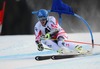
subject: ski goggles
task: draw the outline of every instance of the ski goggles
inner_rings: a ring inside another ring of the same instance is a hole
[[[41,21],[47,20],[47,17],[38,17],[38,20]]]

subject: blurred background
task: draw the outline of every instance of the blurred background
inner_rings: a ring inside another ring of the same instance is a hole
[[[1,35],[17,35],[30,34],[34,34],[34,25],[36,24],[37,20],[37,19],[36,15],[32,15],[32,11],[36,11],[40,9],[45,9],[50,10],[52,5],[52,0],[0,0],[0,25]],[[67,4],[72,7],[74,12],[79,15],[83,17],[89,24],[93,32],[100,32],[100,22],[99,24],[100,20],[100,0],[61,0],[66,4]],[[63,14],[62,17],[63,18],[62,21],[62,25],[61,25],[65,30],[68,33],[75,33],[88,32],[88,30],[86,26],[81,21],[75,17],[70,15]],[[58,14],[53,12],[52,12],[48,15],[55,16],[58,20]]]

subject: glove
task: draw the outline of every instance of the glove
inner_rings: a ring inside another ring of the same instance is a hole
[[[45,36],[46,39],[50,39],[50,34],[48,32]]]
[[[39,51],[43,51],[44,49],[44,48],[42,44],[38,44],[38,49]]]

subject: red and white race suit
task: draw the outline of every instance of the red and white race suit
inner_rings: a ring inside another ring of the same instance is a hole
[[[41,34],[42,35],[48,34],[46,33],[53,31],[51,30],[57,29],[58,31],[58,33],[50,37],[52,38],[49,40],[42,40],[42,44],[43,43],[49,47],[55,50],[57,50],[61,47],[64,46],[68,48],[69,47],[70,48],[74,48],[75,44],[74,44],[70,42],[65,42],[63,46],[63,41],[59,41],[56,43],[51,39],[56,39],[60,36],[61,36],[65,37],[63,38],[67,40],[68,38],[67,34],[64,30],[58,23],[59,22],[55,19],[56,18],[52,16],[48,16],[46,25],[44,26],[43,27],[39,20],[38,22],[37,22],[34,29],[36,38],[36,41],[40,41]]]

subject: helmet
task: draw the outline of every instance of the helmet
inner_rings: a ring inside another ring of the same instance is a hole
[[[47,19],[48,15],[48,11],[44,9],[40,9],[37,13],[37,16],[39,20]]]

